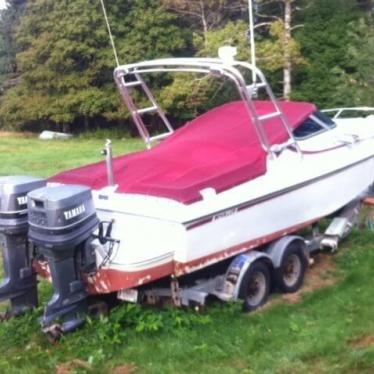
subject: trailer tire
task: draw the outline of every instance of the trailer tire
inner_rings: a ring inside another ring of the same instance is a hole
[[[244,301],[243,306],[243,312],[250,312],[260,307],[266,303],[270,292],[271,286],[271,279],[270,272],[268,267],[264,261],[255,261],[247,270],[244,275],[240,285],[239,292],[239,298]]]
[[[284,252],[282,258],[281,263],[279,268],[275,269],[275,284],[279,290],[285,293],[293,293],[299,290],[302,286],[304,282],[306,271],[308,267],[308,260],[306,256],[302,247],[296,241],[289,244],[288,248]]]

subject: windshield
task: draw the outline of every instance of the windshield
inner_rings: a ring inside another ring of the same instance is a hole
[[[333,120],[323,113],[317,111],[310,116],[299,126],[293,131],[293,133],[296,139],[305,139],[316,135],[326,131],[335,127],[336,125]]]

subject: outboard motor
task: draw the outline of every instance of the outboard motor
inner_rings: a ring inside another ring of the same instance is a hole
[[[57,323],[62,333],[72,331],[80,327],[84,322],[84,315],[87,311],[87,293],[84,282],[82,281],[81,266],[82,257],[90,243],[93,234],[99,223],[92,198],[91,190],[87,187],[75,185],[62,185],[55,187],[48,187],[35,190],[28,195],[29,224],[29,240],[38,247],[38,252],[46,258],[50,269],[54,290],[54,294],[47,306],[42,320],[42,324],[45,332],[51,332],[50,328]]]
[[[32,308],[36,307],[38,303],[37,288],[37,277],[32,265],[32,252],[28,245],[27,234],[28,229],[27,208],[27,194],[31,191],[45,186],[46,180],[28,176],[14,176],[12,177],[0,177],[0,242],[2,247],[3,261],[5,273],[5,281],[0,287],[0,301],[10,300],[11,308],[5,315],[7,317],[17,316]]]

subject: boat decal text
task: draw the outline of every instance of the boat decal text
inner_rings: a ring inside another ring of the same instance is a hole
[[[23,196],[17,198],[18,205],[23,206],[21,205],[26,205],[28,201],[27,195]]]
[[[238,208],[233,208],[219,213],[213,216],[212,220],[214,221],[231,216],[237,213],[238,212]]]
[[[68,211],[63,212],[64,216],[66,220],[70,220],[80,215],[81,214],[85,213],[86,210],[84,205],[83,204],[75,208]]]

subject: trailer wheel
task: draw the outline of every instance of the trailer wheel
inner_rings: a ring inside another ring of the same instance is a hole
[[[270,285],[271,281],[270,274],[268,267],[264,262],[258,261],[249,267],[244,275],[240,285],[239,293],[239,297],[244,300],[243,309],[246,313],[254,310],[265,304],[268,298],[270,291]]]
[[[280,266],[275,272],[275,277],[276,285],[282,292],[287,293],[293,293],[299,290],[303,284],[305,276],[306,271],[308,266],[308,261],[301,246],[299,246],[297,242],[292,242],[285,251],[282,258]]]

